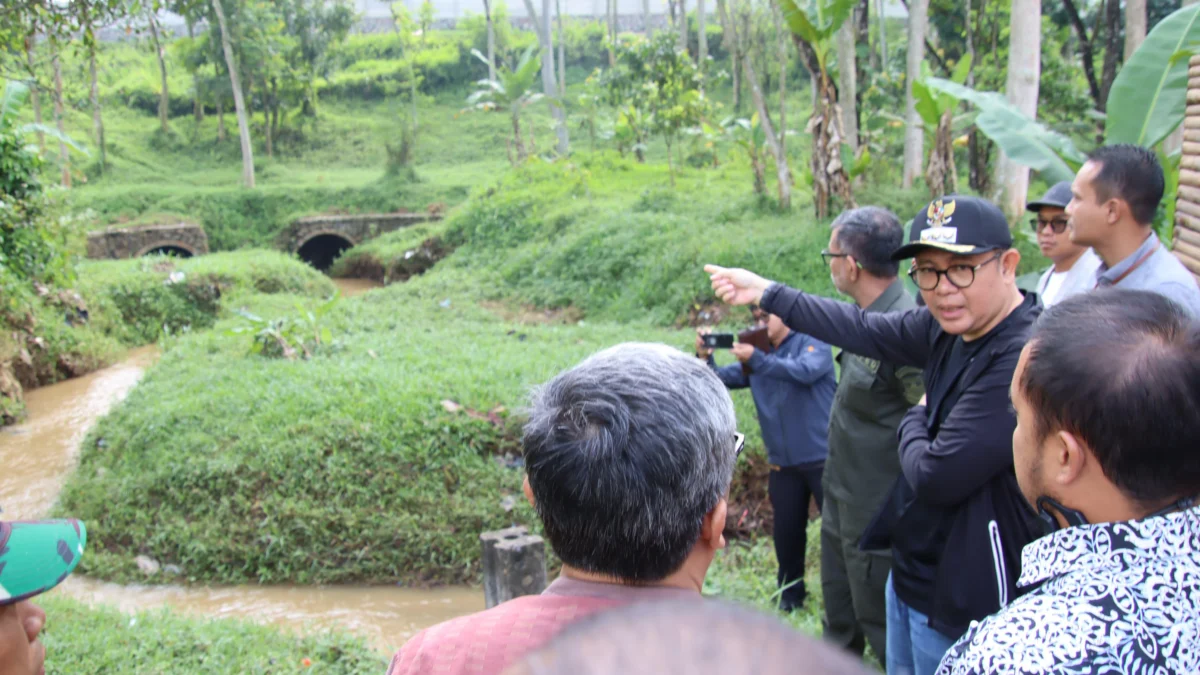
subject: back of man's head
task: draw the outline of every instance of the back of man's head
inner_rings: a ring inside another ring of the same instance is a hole
[[[848,210],[842,213],[834,220],[832,227],[836,232],[837,241],[843,251],[853,256],[867,273],[879,278],[892,279],[898,275],[899,262],[892,259],[892,254],[903,244],[904,228],[897,216],[887,209],[874,206],[867,206]]]
[[[1070,432],[1092,451],[1106,479],[1134,503],[1149,505],[1200,494],[1200,364],[1200,327],[1181,307],[1155,292],[1121,289],[1108,289],[1070,297],[1045,312],[1029,345],[1026,366],[1017,384],[1034,413],[1033,427],[1039,440],[1059,431]]]
[[[1129,144],[1115,144],[1100,147],[1087,154],[1088,160],[1098,165],[1099,169],[1092,181],[1098,204],[1115,198],[1125,201],[1128,205],[1131,216],[1140,224],[1145,225],[1152,223],[1157,208],[1163,196],[1165,187],[1164,172],[1154,151],[1137,145]]]
[[[641,603],[602,613],[573,624],[544,647],[508,670],[504,675],[641,675],[676,673],[694,675],[866,675],[870,672],[857,660],[833,646],[794,631],[774,617],[718,601],[697,599],[692,601]]]
[[[734,465],[735,414],[727,389],[705,363],[664,345],[626,343],[600,352],[552,379],[535,393],[524,433],[524,459],[533,496],[548,542],[566,565],[632,582],[659,582],[680,568],[699,538],[704,517],[727,493]]]

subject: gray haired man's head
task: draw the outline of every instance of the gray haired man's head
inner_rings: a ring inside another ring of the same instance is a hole
[[[555,377],[535,392],[523,438],[525,463],[530,487],[548,541],[564,563],[578,569],[634,582],[658,582],[680,569],[697,541],[706,516],[727,494],[734,466],[735,413],[726,388],[705,363],[662,344],[626,343],[601,351]]]
[[[844,211],[832,222],[832,228],[835,232],[837,241],[843,251],[852,255],[865,271],[876,277],[887,279],[896,277],[898,273],[898,262],[892,259],[892,254],[903,244],[904,228],[895,214],[884,208],[873,206],[866,206]]]

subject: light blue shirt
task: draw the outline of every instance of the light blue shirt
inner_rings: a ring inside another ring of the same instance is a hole
[[[1200,318],[1200,286],[1181,261],[1163,246],[1155,233],[1151,232],[1145,242],[1132,254],[1111,268],[1102,263],[1097,270],[1097,281],[1100,287],[1113,286],[1115,280],[1128,271],[1151,250],[1150,256],[1116,284],[1121,288],[1154,291],[1178,303],[1194,318]]]

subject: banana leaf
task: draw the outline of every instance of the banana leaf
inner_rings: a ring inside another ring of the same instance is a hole
[[[1122,67],[1114,81],[1107,100],[1106,143],[1131,143],[1145,147],[1154,147],[1182,123],[1186,106],[1188,60],[1200,39],[1200,5],[1192,5],[1176,11],[1158,23],[1138,49]]]

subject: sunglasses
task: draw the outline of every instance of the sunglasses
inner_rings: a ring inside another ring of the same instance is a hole
[[[1055,234],[1060,234],[1065,231],[1069,224],[1069,219],[1065,217],[1061,217],[1048,220],[1043,220],[1039,218],[1030,219],[1030,225],[1035,233],[1039,232],[1046,227],[1049,226]]]

